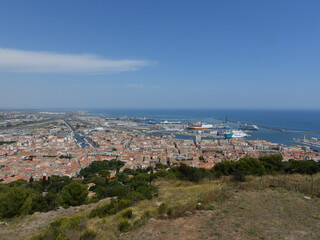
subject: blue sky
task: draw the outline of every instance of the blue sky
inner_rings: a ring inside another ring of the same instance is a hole
[[[320,1],[268,0],[189,1],[185,0],[137,1],[128,0],[106,1],[19,1],[12,0],[0,2],[0,108],[158,108],[265,109],[320,109]]]

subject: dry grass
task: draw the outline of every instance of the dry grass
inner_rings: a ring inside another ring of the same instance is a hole
[[[123,212],[101,218],[86,219],[86,228],[94,231],[98,235],[96,239],[222,239],[320,239],[320,198],[305,199],[305,195],[310,195],[307,190],[298,192],[291,188],[293,182],[300,182],[300,186],[310,186],[310,177],[298,175],[287,175],[282,183],[283,176],[248,177],[246,183],[231,183],[229,178],[225,177],[219,180],[211,181],[204,181],[198,184],[181,181],[158,181],[154,183],[159,186],[159,196],[151,200],[143,200],[132,207],[133,217],[128,220],[131,226],[130,232],[122,233],[118,230],[118,224],[123,218]],[[0,239],[20,239],[42,231],[56,218],[63,216],[71,216],[75,214],[88,214],[94,205],[48,213],[43,213],[15,220],[6,227],[0,227]],[[316,194],[320,175],[313,176],[314,195]],[[165,203],[163,212],[159,212],[160,203]]]
[[[109,199],[104,199],[96,203],[90,204],[77,207],[71,207],[67,209],[60,209],[56,211],[52,211],[45,213],[36,213],[32,215],[17,218],[12,221],[8,223],[8,226],[0,226],[0,240],[13,240],[26,238],[45,230],[46,230],[50,223],[59,218],[64,217],[68,217],[72,216],[76,214],[87,214],[94,208],[100,205],[109,201]]]
[[[226,190],[228,197],[225,201],[217,201],[216,197],[211,199],[213,205],[212,210],[204,211],[203,210],[197,211],[193,214],[173,219],[157,219],[150,221],[145,225],[138,229],[122,235],[120,239],[298,239],[320,239],[320,202],[318,198],[309,200],[305,198],[303,194],[281,188],[274,189],[266,188],[262,188],[259,179],[252,177],[246,183],[236,184]],[[201,196],[203,195],[201,188],[203,184],[194,187]],[[207,183],[205,183],[203,188],[208,188]],[[173,197],[169,193],[166,197]],[[206,200],[210,202],[210,198]]]
[[[247,177],[247,182],[243,184],[248,188],[252,187],[252,189],[261,190],[268,188],[276,189],[277,188],[283,188],[290,191],[300,192],[301,193],[311,197],[320,197],[320,174],[316,174],[312,176],[308,175],[292,174],[283,175],[279,174],[277,175],[270,175],[259,177],[255,177],[253,176]]]
[[[159,196],[151,200],[145,200],[140,202],[133,207],[132,206],[133,214],[133,218],[129,220],[132,229],[136,229],[147,223],[149,219],[162,218],[167,218],[166,214],[161,214],[158,212],[158,208],[161,203],[166,203],[166,212],[170,207],[173,211],[170,218],[175,218],[184,215],[186,211],[194,212],[198,202],[205,203],[211,194],[218,192],[223,194],[227,184],[212,181],[199,184],[195,184],[190,182],[178,181],[159,181],[154,184],[159,185]],[[88,228],[94,230],[98,235],[97,239],[118,239],[121,234],[117,228],[118,224],[122,219],[122,211],[112,216],[108,216],[103,218],[97,218],[91,219],[88,223]]]

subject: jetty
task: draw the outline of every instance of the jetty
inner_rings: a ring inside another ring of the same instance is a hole
[[[293,130],[283,129],[271,127],[266,126],[257,124],[254,125],[256,125],[260,128],[270,129],[271,130],[283,132],[301,133],[318,134],[320,134],[320,132],[313,131],[297,130]],[[230,120],[228,119],[227,121],[234,123],[241,124],[245,124],[245,122]],[[211,117],[214,119],[222,121],[225,121],[225,119],[221,118]]]

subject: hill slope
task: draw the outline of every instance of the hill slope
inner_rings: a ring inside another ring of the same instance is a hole
[[[305,181],[306,176],[298,175],[292,175],[284,177],[280,176],[248,177],[246,182],[232,182],[227,176],[219,180],[201,182],[197,184],[186,181],[170,180],[158,180],[154,184],[159,186],[159,196],[150,200],[144,200],[132,205],[133,217],[123,216],[126,210],[100,218],[98,217],[89,218],[88,215],[91,210],[101,203],[66,209],[19,218],[10,222],[8,226],[0,226],[0,239],[6,239],[10,240],[28,238],[41,232],[54,231],[61,233],[67,239],[93,239],[241,239],[320,239],[320,199],[316,197],[307,197],[303,194],[289,189],[294,189],[299,185],[301,189],[309,189],[310,183]],[[318,174],[314,179],[313,187],[314,194],[319,194],[320,178]],[[119,228],[120,221],[128,223],[123,229]],[[39,234],[32,239],[48,239]],[[58,224],[48,224],[57,218]],[[68,216],[71,218],[61,218],[61,216]]]
[[[122,235],[120,239],[223,239],[307,239],[320,239],[320,210],[318,201],[310,200],[306,199],[299,194],[286,191],[282,191],[268,189],[261,191],[241,191],[237,192],[226,201],[221,204],[214,205],[214,210],[199,210],[192,214],[174,219],[167,219],[151,220],[144,226],[136,230]]]

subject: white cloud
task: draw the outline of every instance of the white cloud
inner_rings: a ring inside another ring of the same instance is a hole
[[[85,84],[70,84],[71,87],[90,88],[102,88],[113,89],[124,88],[141,89],[157,89],[164,88],[157,85],[146,85],[138,83],[132,83],[134,84],[130,84],[114,85],[99,85],[89,84],[91,85]]]
[[[11,72],[27,72],[50,73],[107,73],[129,71],[136,70],[142,67],[151,65],[151,62],[142,60],[131,60],[127,59],[121,60],[111,60],[100,58],[99,56],[93,55],[62,54],[46,52],[26,51],[0,48],[0,71]]]

